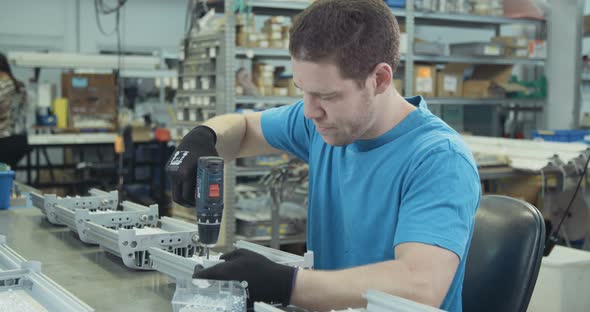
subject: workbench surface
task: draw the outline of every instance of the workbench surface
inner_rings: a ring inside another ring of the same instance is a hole
[[[75,233],[71,232],[66,226],[51,225],[37,208],[17,208],[8,210],[0,210],[0,235],[7,236],[7,245],[27,260],[34,260],[42,262],[42,272],[97,311],[172,311],[171,301],[175,290],[175,284],[170,282],[167,276],[156,271],[138,271],[127,268],[119,258],[108,253],[93,245],[88,245],[80,241]]]

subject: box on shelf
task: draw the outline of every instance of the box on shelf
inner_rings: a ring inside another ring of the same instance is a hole
[[[414,66],[414,89],[416,95],[421,95],[425,97],[435,97],[436,93],[436,66],[419,65]]]
[[[68,120],[70,128],[117,128],[116,91],[116,80],[114,74],[77,74],[69,72],[62,74],[62,97],[66,98],[68,102],[69,117]]]
[[[461,97],[463,93],[463,88],[464,70],[471,65],[463,64],[447,64],[442,70],[437,73],[437,80],[436,97]]]
[[[584,25],[583,26],[583,32],[586,33],[590,32],[590,15],[586,15],[585,17],[584,15],[584,22],[583,20]]]
[[[302,96],[303,94],[301,90],[296,87],[292,78],[280,78],[276,80],[275,81],[275,87],[280,88],[286,88],[287,90],[287,96],[293,97]]]
[[[529,40],[528,50],[530,59],[531,58],[538,58],[543,59],[547,57],[547,44],[545,40]]]
[[[414,42],[414,54],[425,55],[444,55],[445,53],[445,45],[441,43],[437,42],[431,42],[423,40],[416,38]]]
[[[471,79],[464,81],[463,86],[463,96],[469,98],[501,98],[506,97],[506,93],[519,92],[527,92],[527,89],[521,85],[509,82],[512,72],[513,65],[491,65],[479,65],[475,66]]]
[[[451,55],[458,56],[500,56],[504,55],[504,45],[500,43],[496,42],[472,42],[470,43],[460,43],[450,44],[450,51]]]
[[[520,36],[499,36],[495,37],[491,37],[491,41],[503,44],[505,49],[504,50],[504,54],[506,57],[523,58],[527,58],[529,55],[529,41],[527,38]]]

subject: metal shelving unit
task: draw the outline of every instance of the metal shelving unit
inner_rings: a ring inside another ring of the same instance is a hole
[[[418,55],[414,55],[413,58],[415,62],[422,62],[442,64],[445,63],[454,63],[477,64],[509,65],[523,65],[544,66],[546,60],[542,59],[512,58],[486,57],[472,57],[450,56],[434,56]]]
[[[285,49],[236,47],[236,15],[234,11],[234,0],[208,0],[209,6],[225,13],[225,28],[222,34],[203,36],[203,40],[216,40],[220,43],[216,61],[215,79],[217,91],[200,92],[191,92],[179,91],[179,96],[215,96],[217,105],[216,114],[233,113],[240,107],[250,107],[261,108],[292,104],[302,98],[296,97],[266,96],[262,97],[248,96],[237,96],[235,92],[236,80],[235,72],[238,63],[247,64],[254,61],[273,60],[289,60],[291,54]],[[408,36],[407,53],[401,56],[404,66],[406,97],[413,94],[414,63],[440,64],[454,63],[523,65],[541,68],[545,65],[545,60],[531,59],[480,57],[437,56],[413,55],[413,45],[416,25],[438,25],[471,28],[492,29],[499,35],[501,26],[512,24],[532,25],[538,28],[544,27],[544,21],[528,19],[514,19],[502,17],[455,14],[428,12],[414,12],[414,0],[406,0],[406,9],[391,9],[397,18],[405,25]],[[545,100],[525,99],[477,99],[455,98],[430,98],[427,103],[443,107],[463,105],[473,107],[473,105],[509,105],[542,107]],[[307,7],[309,3],[304,1],[248,0],[247,4],[252,8],[252,12],[258,15],[285,15],[292,16]],[[265,175],[269,170],[257,168],[237,168],[234,163],[226,164],[226,173],[225,194],[234,194],[237,177]],[[226,209],[224,215],[225,225],[222,230],[226,245],[230,246],[235,239],[234,196],[227,196],[225,201]],[[201,51],[194,59],[185,60],[185,64],[194,66],[208,61]],[[188,72],[188,76],[212,76],[212,71],[203,71],[199,73]],[[306,236],[301,236],[295,241],[304,242]]]

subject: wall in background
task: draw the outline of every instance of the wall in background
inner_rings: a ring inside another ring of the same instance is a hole
[[[53,51],[91,53],[97,53],[102,50],[116,51],[117,43],[115,35],[107,36],[101,34],[97,26],[93,0],[0,0],[0,51]],[[187,1],[183,0],[162,1],[158,0],[131,0],[126,3],[121,15],[121,28],[124,50],[132,52],[147,52],[160,51],[169,54],[177,54],[180,40],[183,36]],[[103,28],[108,32],[112,30],[115,24],[115,14],[101,17]],[[42,80],[54,82],[61,71],[50,70],[42,72]],[[15,68],[15,75],[20,79],[26,81],[32,74],[32,70]],[[116,1],[106,0],[106,4],[113,5]]]

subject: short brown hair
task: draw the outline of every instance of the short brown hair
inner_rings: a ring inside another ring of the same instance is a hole
[[[397,21],[392,12],[385,4],[383,0],[320,0],[313,3],[301,13],[295,17],[290,33],[290,41],[289,48],[291,56],[297,60],[317,62],[327,61],[333,63],[339,67],[343,78],[364,81],[377,64],[384,62],[390,65],[395,73],[400,61],[399,48],[399,27]]]

